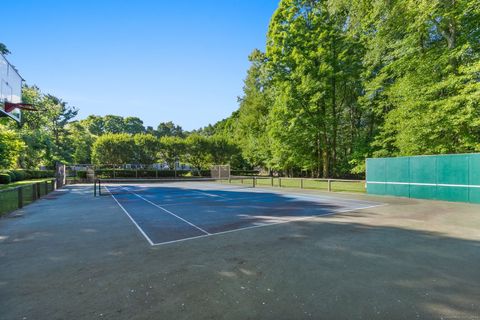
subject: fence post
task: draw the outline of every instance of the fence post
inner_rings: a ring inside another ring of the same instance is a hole
[[[300,178],[300,186],[302,190],[304,187],[303,178]]]
[[[155,178],[158,178],[158,168],[156,168],[155,173]]]
[[[18,187],[18,208],[22,208],[23,206],[23,187]]]
[[[277,178],[279,179],[279,187],[282,187],[281,182],[281,177]]]
[[[275,178],[271,177],[271,185],[273,188],[274,184],[274,179]]]
[[[113,167],[113,176],[114,180],[116,176],[115,170],[115,167]]]
[[[331,192],[332,191],[331,186],[331,181],[332,183],[331,179],[328,179],[328,192]]]
[[[33,184],[32,185],[32,201],[35,201],[37,198],[37,194],[36,187],[37,187],[35,183]]]
[[[46,181],[44,182],[45,186],[45,194],[48,194],[49,193],[48,188],[48,181]]]
[[[253,186],[255,189],[256,183],[256,177],[253,177]]]
[[[56,179],[52,181],[53,185],[53,190],[56,190],[57,188],[57,183]]]
[[[94,197],[98,196],[97,195],[97,181],[95,178],[94,183]]]
[[[41,190],[40,183],[37,183],[37,189],[36,187],[37,191],[37,198],[38,200],[41,196]]]
[[[136,168],[135,171],[136,176],[134,177],[138,178],[138,168]]]

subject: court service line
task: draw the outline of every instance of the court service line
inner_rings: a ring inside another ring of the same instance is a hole
[[[323,214],[304,217],[283,221],[272,223],[267,223],[246,227],[230,230],[213,233],[209,233],[209,234],[186,238],[164,242],[151,244],[153,246],[158,246],[176,243],[191,240],[208,237],[225,234],[252,229],[254,229],[262,227],[266,227],[295,222],[324,217],[340,213],[353,212],[351,211],[362,210],[377,207],[385,206],[388,204],[379,204],[377,205],[373,205],[369,206],[350,209],[341,210]]]
[[[196,190],[191,190],[196,193],[197,193],[211,197],[218,197],[222,198],[227,199],[226,197],[219,195],[209,193]]]
[[[173,216],[183,221],[193,227],[204,233],[206,234],[204,235],[210,235],[210,233],[192,223],[185,219],[177,215],[172,212],[153,202],[135,193],[136,192],[128,191],[131,193],[150,204],[156,207]]]
[[[149,244],[153,246],[155,244],[147,235],[143,230],[136,222],[128,212],[116,198],[112,193],[111,195],[112,197],[118,205],[129,218],[140,232],[146,239],[149,243]],[[105,187],[108,192],[110,193],[110,191],[108,189],[108,187]]]

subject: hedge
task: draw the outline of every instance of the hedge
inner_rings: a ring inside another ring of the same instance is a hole
[[[10,180],[8,183],[19,181],[21,181],[31,179],[37,179],[54,177],[56,173],[52,170],[27,170],[19,169],[17,170],[4,170],[0,172],[1,175],[5,175],[9,176]],[[3,180],[1,181],[6,181],[6,178],[2,178]],[[2,183],[5,184],[7,183]]]
[[[9,174],[5,173],[0,173],[0,184],[7,184],[11,183],[11,178]]]

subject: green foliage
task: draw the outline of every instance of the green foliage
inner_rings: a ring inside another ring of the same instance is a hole
[[[0,132],[0,168],[35,168],[41,165],[52,167],[57,162],[88,162],[117,164],[166,162],[171,169],[178,160],[197,168],[197,174],[212,164],[230,164],[234,168],[242,169],[265,168],[285,175],[320,176],[341,176],[360,175],[365,172],[365,157],[468,152],[480,151],[480,9],[477,0],[436,1],[424,0],[363,1],[355,0],[281,0],[270,22],[265,53],[255,49],[249,58],[251,64],[244,81],[243,93],[239,100],[239,109],[227,118],[189,133],[171,121],[160,123],[157,128],[147,127],[137,117],[103,116],[90,116],[83,120],[71,122],[77,111],[62,100],[42,93],[35,87],[24,87],[23,100],[36,106],[41,112],[25,112],[22,129],[6,124]]]
[[[208,138],[197,134],[192,134],[185,139],[185,152],[182,156],[182,160],[187,163],[191,164],[195,169],[200,170],[207,167],[212,163],[212,159],[209,148],[210,146]]]
[[[25,145],[19,136],[17,132],[8,129],[4,126],[0,125],[0,169],[5,169],[14,168],[18,165],[18,161],[22,152],[25,150]]]
[[[159,159],[167,164],[170,169],[175,169],[175,165],[176,161],[180,160],[183,156],[185,152],[185,144],[184,140],[178,137],[172,136],[162,136],[160,140]]]
[[[155,136],[148,134],[137,134],[133,136],[135,148],[135,163],[146,164],[152,164],[156,162],[158,158],[158,154],[160,146],[160,142]]]
[[[123,133],[121,134],[116,134],[108,133],[97,138],[92,148],[92,161],[97,164],[122,164],[131,163],[135,159],[134,146],[134,142],[132,136]]]
[[[20,160],[21,166],[25,168],[35,168],[41,165],[53,167],[57,161],[68,163],[73,161],[72,155],[73,153],[72,142],[68,125],[69,121],[77,115],[78,111],[76,108],[68,106],[68,104],[60,99],[51,95],[45,95],[36,87],[31,87],[25,86],[22,91],[22,97],[24,102],[33,104],[38,111],[36,112],[24,112],[22,118],[22,127],[17,130],[21,138],[28,147],[25,150],[21,155]]]
[[[180,126],[176,125],[171,121],[167,122],[163,122],[158,125],[157,130],[157,135],[160,137],[184,137],[184,133],[182,128]]]
[[[5,173],[0,173],[0,184],[7,184],[11,183],[11,178],[9,174]]]
[[[5,44],[1,43],[0,44],[0,53],[4,55],[7,55],[11,53],[8,49]]]

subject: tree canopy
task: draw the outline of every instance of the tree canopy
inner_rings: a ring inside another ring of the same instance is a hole
[[[249,57],[250,65],[244,80],[243,93],[238,99],[238,109],[225,119],[190,132],[184,131],[181,126],[168,120],[146,128],[141,118],[112,115],[100,116],[91,115],[82,120],[74,120],[78,110],[59,98],[41,92],[36,86],[24,86],[23,100],[34,105],[43,112],[25,112],[21,129],[3,121],[0,143],[1,167],[19,166],[28,168],[40,165],[51,166],[54,162],[137,163],[166,162],[170,167],[180,160],[200,170],[212,164],[230,164],[238,168],[261,168],[289,175],[306,175],[316,177],[347,177],[364,174],[366,157],[475,152],[480,151],[480,9],[477,0],[402,0],[380,1],[348,0],[281,0],[270,21],[264,50],[254,49]],[[9,54],[5,45],[0,44],[0,53]]]

